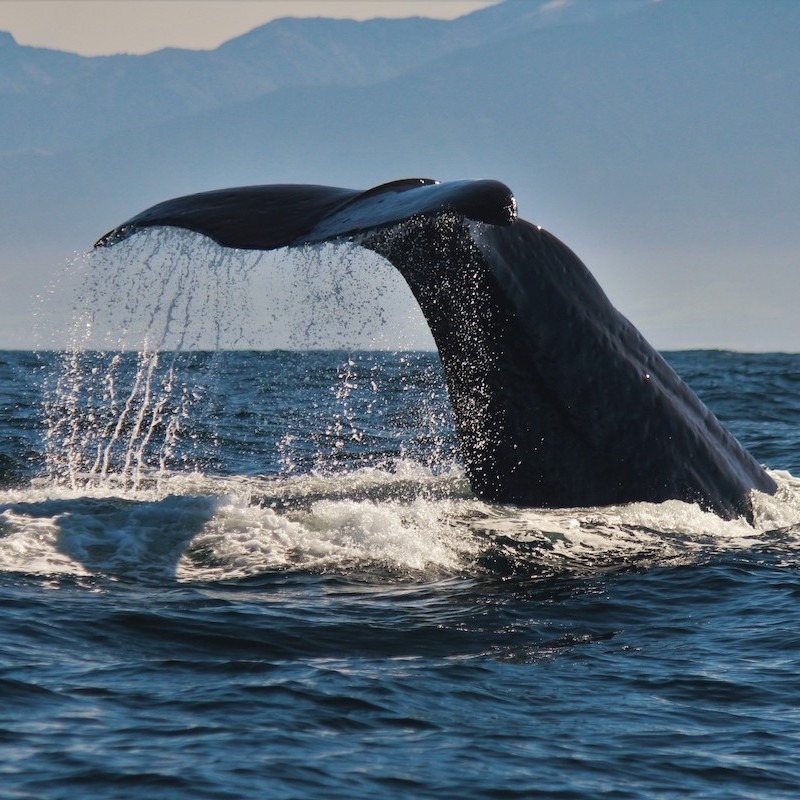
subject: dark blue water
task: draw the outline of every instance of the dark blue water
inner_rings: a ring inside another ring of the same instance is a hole
[[[438,360],[431,354],[242,352],[150,355],[0,353],[0,793],[2,798],[319,798],[795,798],[800,786],[800,484],[790,473],[800,474],[800,355],[691,352],[668,354],[674,366],[781,484],[777,498],[756,498],[756,526],[720,520],[682,503],[542,512],[489,505],[474,499],[460,469]]]

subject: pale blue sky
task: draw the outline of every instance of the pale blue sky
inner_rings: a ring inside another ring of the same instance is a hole
[[[422,16],[440,18],[454,18],[491,4],[498,0],[3,0],[0,4],[0,30],[11,31],[18,43],[92,55],[120,53],[145,53],[168,46],[197,49],[213,48],[229,39],[276,18],[318,16],[363,19],[378,17]]]

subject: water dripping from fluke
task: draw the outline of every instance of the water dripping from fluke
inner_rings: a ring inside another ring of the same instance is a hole
[[[333,393],[333,402],[317,436],[313,465],[320,469],[348,459],[347,448],[370,436],[354,418],[354,403],[371,410],[379,391],[381,364],[370,365],[367,380],[353,353],[418,343],[420,329],[427,330],[403,280],[385,260],[354,246],[323,244],[270,253],[225,249],[208,239],[187,232],[154,228],[112,249],[97,249],[75,260],[58,290],[52,293],[60,305],[70,296],[72,313],[62,337],[67,343],[53,372],[46,379],[44,409],[46,470],[49,481],[73,488],[106,486],[126,490],[151,486],[176,470],[203,470],[218,463],[213,419],[222,420],[226,413],[226,388],[219,374],[219,354],[228,351],[277,350],[298,352],[325,348],[342,351],[341,367],[323,390]],[[308,446],[289,425],[271,441],[280,467],[289,472],[308,462]],[[428,429],[440,425],[440,410],[429,424]]]

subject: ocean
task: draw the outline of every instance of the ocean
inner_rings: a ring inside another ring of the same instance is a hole
[[[386,798],[794,798],[800,786],[800,480],[800,355],[698,351],[667,354],[667,358],[780,483],[779,496],[756,498],[756,523],[725,521],[680,502],[551,511],[492,505],[474,499],[460,467],[438,356],[425,352],[268,351],[140,354],[0,352],[1,455],[0,528],[0,798],[251,798],[381,797]]]
[[[666,353],[666,358],[779,483],[776,497],[754,496],[754,522],[725,521],[684,502],[547,510],[486,503],[473,496],[463,472],[438,355],[419,349],[234,349],[248,295],[191,288],[183,306],[169,283],[193,274],[190,262],[161,273],[148,260],[131,284],[105,265],[106,280],[81,278],[72,316],[74,346],[0,353],[0,798],[465,798],[796,798],[800,785],[800,478],[800,355],[698,351]],[[198,309],[207,301],[225,311],[228,334]],[[115,333],[98,347],[98,326],[116,314]],[[287,297],[316,316],[321,302]],[[363,298],[350,296],[346,315],[355,318]],[[189,320],[201,319],[200,332],[186,333]]]

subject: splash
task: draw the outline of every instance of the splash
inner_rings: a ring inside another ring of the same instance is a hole
[[[170,462],[193,400],[197,398],[197,392],[181,381],[176,369],[176,357],[164,358],[160,353],[146,349],[134,354],[74,350],[64,353],[60,371],[45,401],[45,449],[48,474],[51,482],[73,487],[95,485],[135,487],[154,470],[161,474]]]
[[[173,468],[192,469],[213,460],[215,433],[206,431],[202,438],[193,433],[192,419],[205,412],[208,397],[215,392],[214,358],[199,354],[236,350],[340,348],[344,350],[387,348],[388,344],[414,340],[425,326],[399,274],[385,260],[353,246],[323,245],[269,253],[224,249],[208,239],[183,231],[152,229],[112,249],[100,249],[81,256],[70,266],[62,285],[50,292],[50,303],[62,303],[65,295],[72,297],[67,342],[58,370],[49,379],[44,406],[47,469],[51,482],[72,487],[104,485],[133,489]],[[318,458],[333,460],[349,440],[358,443],[365,434],[354,422],[354,396],[355,362],[347,358],[334,386],[338,408],[324,431],[332,446]],[[295,434],[289,429],[275,444],[288,471],[295,468]],[[373,374],[367,383],[377,392],[380,376]]]
[[[796,568],[800,559],[800,481],[777,473],[781,497],[756,496],[757,527],[740,520],[725,520],[679,501],[602,508],[545,510],[487,504],[474,498],[460,469],[437,474],[415,462],[401,462],[393,470],[364,468],[334,475],[311,474],[270,478],[224,477],[198,473],[171,473],[159,484],[119,494],[103,487],[73,489],[48,485],[0,493],[0,570],[51,576],[98,576],[200,582],[250,578],[281,571],[351,575],[367,581],[431,581],[455,578],[534,581],[558,578],[583,578],[613,571],[684,566],[720,558],[767,559]]]
[[[181,245],[157,230],[151,236],[132,240],[122,259],[97,250],[78,258],[68,271],[64,284],[53,296],[72,295],[68,342],[58,369],[47,388],[44,406],[46,462],[51,483],[72,486],[113,485],[125,488],[137,487],[148,474],[161,474],[172,459],[185,422],[201,392],[187,377],[179,359],[181,353],[199,349],[205,342],[216,346],[241,340],[242,331],[231,311],[235,304],[247,303],[248,294],[239,292],[251,280],[258,261],[246,261],[236,253],[223,259],[208,242],[196,242],[197,250]],[[208,276],[197,268],[197,260],[212,262]]]

